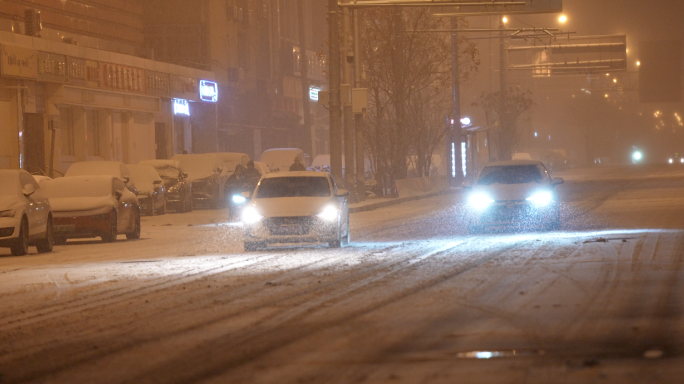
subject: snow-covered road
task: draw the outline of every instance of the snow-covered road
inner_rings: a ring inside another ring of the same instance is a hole
[[[553,232],[495,233],[470,236],[462,222],[461,194],[446,195],[352,215],[352,245],[343,249],[328,249],[324,246],[282,247],[255,253],[243,253],[239,225],[227,222],[225,211],[204,211],[144,218],[142,240],[109,244],[83,241],[57,247],[54,253],[11,258],[7,249],[0,250],[0,383],[348,383],[352,382],[433,383],[608,383],[680,382],[684,374],[683,274],[684,250],[684,172],[678,168],[624,168],[566,172],[567,183],[558,188],[564,201],[562,230]]]

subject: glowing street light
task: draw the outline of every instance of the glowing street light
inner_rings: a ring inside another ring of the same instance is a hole
[[[643,158],[643,153],[637,150],[632,155],[632,159],[633,163],[637,163],[641,161]]]
[[[640,61],[637,61],[636,65],[639,66],[641,65]]]
[[[567,16],[563,15],[561,15],[558,20],[559,22],[564,24],[565,23],[567,22]]]
[[[505,16],[503,16],[502,21],[504,24],[508,22],[508,18]]]

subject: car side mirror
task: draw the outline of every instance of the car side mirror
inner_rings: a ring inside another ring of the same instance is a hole
[[[472,185],[470,181],[466,181],[462,183],[461,187],[464,189],[472,189]]]
[[[251,197],[251,194],[253,194],[249,191],[245,191],[241,193],[242,196],[248,199],[252,198]]]
[[[123,195],[122,191],[117,190],[117,191],[114,192],[114,194],[117,200],[120,200],[121,199]]]
[[[182,177],[184,178],[188,178],[189,177],[187,173],[183,172],[185,173],[182,173]]]
[[[564,179],[562,178],[556,177],[558,178],[553,178],[551,183],[553,184],[551,185],[559,185],[564,183]]]
[[[338,197],[345,197],[349,195],[351,193],[347,190],[343,189],[339,189],[336,195]]]
[[[154,180],[153,183],[158,186],[158,185],[162,184],[162,181],[160,180]]]
[[[122,181],[126,184],[128,184],[130,181],[130,177],[126,176],[125,175],[122,179]]]
[[[24,195],[28,197],[36,192],[35,186],[32,184],[29,184],[25,185],[22,191]]]
[[[223,171],[223,167],[219,166],[217,167],[216,168],[216,173],[222,173]]]

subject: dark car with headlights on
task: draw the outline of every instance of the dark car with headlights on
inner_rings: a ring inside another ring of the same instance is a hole
[[[151,216],[158,215],[166,213],[166,189],[160,176],[153,166],[141,164],[127,166],[129,170],[131,179],[136,188],[136,195],[138,198],[142,213]]]
[[[167,204],[167,208],[173,209],[177,212],[189,212],[193,210],[191,182],[188,179],[188,175],[185,171],[181,163],[175,160],[148,160],[138,163],[142,165],[149,165],[155,168],[157,172],[162,179],[166,191],[165,196]]]
[[[221,160],[214,154],[180,154],[175,156],[171,159],[181,163],[188,175],[188,179],[192,187],[192,191],[193,203],[195,207],[202,206],[210,208],[220,208],[225,204],[224,199],[224,189],[228,176],[224,173]]]
[[[141,233],[140,218],[140,210],[137,197],[129,191],[122,181],[116,177],[110,176],[75,176],[59,178],[42,183],[53,210],[54,232],[55,243],[62,244],[71,238],[82,238],[101,237],[103,242],[114,242],[119,234],[125,234],[128,239],[138,239]]]
[[[476,233],[489,228],[535,228],[558,229],[560,225],[560,206],[556,186],[564,182],[562,178],[551,178],[550,174],[541,162],[529,160],[516,160],[490,163],[483,168],[474,184],[464,183],[463,187],[469,191],[467,216],[470,233]]]
[[[316,243],[323,242],[334,248],[348,244],[350,235],[349,226],[349,212],[347,202],[348,191],[339,189],[330,174],[321,172],[279,172],[266,175],[260,180],[249,202],[242,212],[245,235],[244,246],[246,251],[253,251],[274,243]]]

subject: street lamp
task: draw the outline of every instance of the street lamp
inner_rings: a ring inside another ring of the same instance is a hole
[[[503,16],[502,19],[502,21],[504,24],[508,22],[508,18],[505,16]]]
[[[567,16],[563,15],[561,15],[558,20],[561,24],[563,24],[567,22]]]

